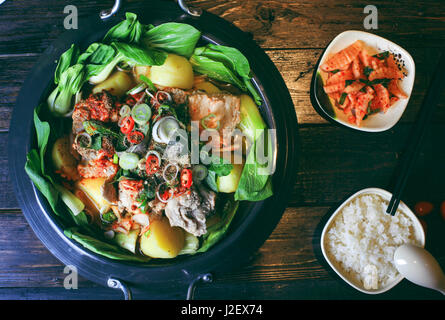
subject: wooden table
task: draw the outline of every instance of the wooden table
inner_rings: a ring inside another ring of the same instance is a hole
[[[244,267],[235,272],[218,277],[212,284],[198,287],[196,294],[197,299],[442,299],[439,293],[418,287],[405,280],[389,292],[376,297],[362,294],[343,283],[327,265],[321,255],[319,244],[320,232],[332,208],[347,196],[368,186],[388,188],[400,158],[409,140],[409,136],[441,49],[445,44],[445,8],[440,1],[419,2],[415,1],[374,1],[379,13],[379,29],[371,31],[399,44],[411,53],[416,63],[416,76],[415,87],[407,109],[399,123],[387,132],[368,135],[343,129],[325,121],[312,108],[309,97],[309,84],[315,64],[323,49],[338,33],[350,29],[363,30],[363,3],[356,1],[335,0],[327,1],[314,0],[308,1],[195,0],[188,3],[223,17],[245,31],[249,32],[275,63],[286,82],[293,100],[298,119],[300,146],[300,156],[296,185],[288,187],[293,197],[275,231]],[[8,176],[7,151],[9,120],[19,89],[36,60],[49,44],[63,32],[64,6],[70,4],[77,6],[80,19],[112,6],[113,1],[36,1],[7,1],[0,6],[0,276],[0,299],[121,299],[121,292],[101,287],[85,279],[80,279],[78,290],[67,290],[63,288],[64,266],[50,254],[35,236],[19,208]],[[438,206],[445,198],[445,94],[436,110],[426,141],[404,195],[405,202],[412,206],[419,200],[430,200]],[[427,248],[440,258],[440,263],[445,266],[445,226],[437,211],[428,217]],[[185,298],[185,292],[173,292],[168,298]],[[163,298],[153,292],[136,298]]]

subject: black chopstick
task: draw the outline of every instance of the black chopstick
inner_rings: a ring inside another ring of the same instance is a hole
[[[445,50],[443,50],[438,65],[435,70],[434,74],[429,86],[426,96],[423,101],[415,127],[412,133],[411,137],[408,141],[408,145],[406,153],[401,164],[400,174],[394,189],[392,197],[387,208],[386,212],[394,216],[399,205],[407,181],[418,154],[419,154],[423,139],[425,135],[426,129],[439,99],[441,91],[445,89],[445,81],[443,77],[445,73]]]

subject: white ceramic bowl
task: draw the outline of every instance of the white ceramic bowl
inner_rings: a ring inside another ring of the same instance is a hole
[[[327,253],[325,242],[327,234],[335,218],[342,210],[346,205],[359,196],[366,194],[373,194],[378,195],[388,202],[390,201],[392,194],[385,190],[378,188],[366,188],[356,193],[350,197],[338,207],[327,222],[321,234],[321,246],[322,252],[326,260],[333,270],[347,283],[356,289],[364,293],[371,294],[379,294],[388,291],[399,283],[404,278],[400,273],[394,280],[394,281],[379,289],[366,289],[360,284],[353,280],[338,264],[335,260],[331,259]],[[424,248],[425,242],[425,235],[424,230],[419,220],[406,204],[401,201],[398,208],[410,218],[412,219],[414,226],[416,235],[417,235],[420,241],[420,246]]]
[[[378,113],[370,116],[362,122],[360,127],[349,123],[344,113],[340,110],[335,110],[336,115],[333,119],[346,126],[358,130],[372,132],[379,132],[387,130],[391,128],[398,122],[405,110],[411,95],[414,83],[415,75],[415,64],[413,59],[407,51],[398,45],[382,37],[369,33],[361,31],[354,31],[352,30],[343,32],[334,38],[328,46],[320,60],[320,66],[326,60],[329,55],[337,52],[345,48],[358,40],[362,40],[367,46],[375,49],[379,52],[388,51],[397,55],[400,54],[400,58],[404,63],[407,74],[405,78],[401,80],[399,84],[401,88],[408,95],[408,99],[400,99],[385,113]],[[318,65],[316,70],[320,71]],[[324,109],[323,106],[319,106]]]

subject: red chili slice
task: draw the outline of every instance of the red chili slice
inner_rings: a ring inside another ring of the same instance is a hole
[[[161,198],[163,201],[167,201],[171,196],[171,192],[170,189],[168,189],[162,194]]]
[[[138,131],[131,131],[127,136],[128,141],[133,144],[139,144],[143,141],[145,136],[144,135],[142,132]]]
[[[159,160],[157,156],[153,155],[149,155],[147,158],[146,163],[146,171],[148,175],[151,175],[155,173],[159,170]]]
[[[189,169],[183,169],[181,172],[181,186],[185,188],[190,188],[192,184],[192,171]]]
[[[121,128],[120,128],[122,133],[124,134],[128,134],[133,130],[135,122],[131,116],[128,116],[123,119],[121,124]]]

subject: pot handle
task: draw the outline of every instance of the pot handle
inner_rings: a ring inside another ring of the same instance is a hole
[[[191,281],[188,287],[187,291],[186,300],[193,300],[196,288],[199,283],[211,283],[213,280],[213,274],[209,273],[199,275]],[[107,282],[108,287],[114,289],[118,289],[122,291],[125,300],[132,300],[132,293],[129,286],[125,282],[115,278],[110,277]]]
[[[194,17],[199,17],[201,16],[203,11],[202,10],[201,8],[196,8],[190,7],[187,5],[185,0],[177,0],[179,7],[187,14]]]
[[[115,2],[112,8],[110,9],[106,9],[101,11],[99,15],[102,20],[106,20],[112,16],[117,13],[120,8],[121,4],[121,0],[115,0]]]
[[[190,7],[187,5],[185,0],[177,0],[179,7],[187,14],[194,17],[199,17],[203,14],[201,13],[203,12],[201,8],[196,8]],[[110,9],[105,9],[101,11],[99,15],[102,20],[106,20],[117,13],[120,8],[121,4],[121,0],[115,0],[115,2],[112,8]]]
[[[198,284],[199,283],[203,282],[204,283],[210,283],[213,281],[213,277],[211,273],[207,273],[205,274],[201,274],[191,281],[188,287],[186,300],[193,300],[194,298],[194,296],[195,290]]]
[[[126,300],[132,300],[132,294],[130,289],[128,285],[126,285],[124,281],[121,281],[115,278],[110,277],[107,282],[108,287],[111,288],[115,289],[119,289],[123,292],[125,301]]]

